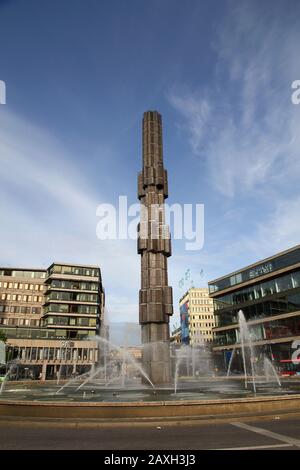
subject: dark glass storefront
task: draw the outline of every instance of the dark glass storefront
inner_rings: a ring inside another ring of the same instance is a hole
[[[209,283],[210,294],[214,299],[214,304],[216,323],[216,327],[214,331],[214,350],[219,353],[224,352],[224,359],[227,353],[235,345],[239,345],[240,339],[238,323],[238,311],[242,310],[249,327],[252,339],[256,344],[258,355],[263,351],[268,351],[268,355],[275,361],[279,362],[283,359],[291,359],[295,340],[300,340],[300,266],[300,246],[244,269],[239,272]],[[277,271],[284,268],[284,272]],[[239,288],[240,283],[244,284]]]
[[[300,289],[287,292],[285,295],[280,294],[271,296],[264,301],[259,301],[248,303],[242,303],[238,304],[234,307],[229,307],[221,309],[215,311],[216,323],[216,327],[221,327],[237,323],[237,315],[239,310],[243,310],[246,320],[256,320],[265,318],[271,316],[281,315],[281,314],[294,312],[300,310]]]

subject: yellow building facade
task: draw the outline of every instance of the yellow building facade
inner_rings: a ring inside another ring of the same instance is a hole
[[[187,313],[188,331],[189,338],[188,339],[189,344],[193,346],[212,343],[213,339],[212,329],[214,328],[215,324],[213,301],[209,296],[208,288],[190,288],[182,297],[179,303],[181,312]]]

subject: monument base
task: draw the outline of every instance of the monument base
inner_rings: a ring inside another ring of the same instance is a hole
[[[164,339],[165,335],[168,334],[168,324],[147,324],[142,326],[142,340],[143,344],[142,357],[142,367],[154,385],[170,384],[171,382],[170,347],[169,339]]]

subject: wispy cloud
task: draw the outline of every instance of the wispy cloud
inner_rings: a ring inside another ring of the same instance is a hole
[[[73,157],[55,137],[27,120],[8,111],[1,110],[0,119],[0,206],[1,222],[0,241],[1,247],[0,256],[2,265],[29,266],[46,266],[53,261],[97,264],[101,267],[112,320],[138,321],[138,300],[139,266],[135,242],[123,240],[100,241],[96,236],[96,206],[103,201],[103,196],[90,186],[86,171],[82,173],[78,163],[80,156]],[[120,299],[114,292],[120,292]]]
[[[212,46],[217,61],[211,82],[204,88],[187,92],[185,84],[176,84],[168,96],[170,104],[182,115],[181,125],[188,134],[191,147],[196,157],[204,162],[207,173],[207,181],[211,182],[213,190],[227,201],[238,215],[244,204],[252,202],[257,211],[252,219],[245,219],[245,228],[235,225],[233,220],[231,237],[219,244],[222,248],[217,250],[221,260],[226,258],[224,251],[232,252],[238,260],[239,253],[248,252],[254,260],[290,246],[299,242],[300,222],[299,212],[300,142],[300,108],[291,104],[291,82],[299,77],[299,54],[295,46],[300,40],[300,32],[295,20],[285,9],[283,4],[278,2],[273,13],[263,2],[229,2],[228,13],[219,25]],[[210,234],[211,239],[217,238],[215,234]]]
[[[300,174],[300,168],[298,155],[299,139],[300,112],[290,102],[290,85],[294,78],[295,63],[299,63],[297,50],[293,46],[296,34],[300,40],[300,33],[290,25],[278,24],[276,17],[269,16],[267,20],[259,14],[261,10],[248,2],[235,3],[223,25],[219,29],[213,46],[216,56],[215,74],[209,86],[194,93],[181,93],[179,86],[169,94],[169,102],[185,117],[185,126],[189,134],[192,148],[195,154],[204,159],[215,188],[224,195],[232,197],[241,192],[254,190],[267,183],[278,182],[278,177]]]

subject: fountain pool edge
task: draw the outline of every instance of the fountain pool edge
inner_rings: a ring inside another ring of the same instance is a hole
[[[155,418],[161,419],[176,418],[180,419],[215,416],[232,416],[242,414],[248,414],[291,411],[299,409],[300,401],[300,395],[276,396],[275,396],[201,400],[146,402],[103,402],[99,403],[91,402],[50,402],[16,401],[6,400],[0,401],[0,417],[19,418],[30,418],[76,419],[83,420],[88,419],[105,421],[110,420],[150,419]]]

